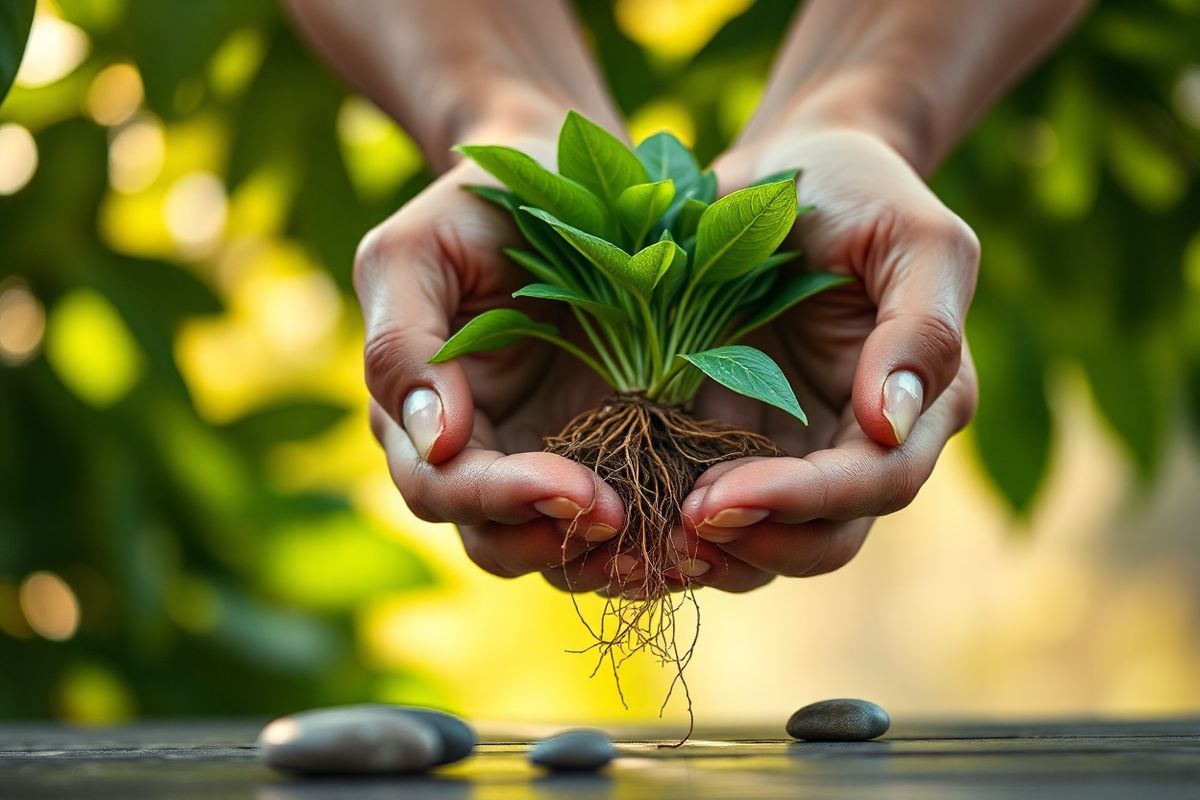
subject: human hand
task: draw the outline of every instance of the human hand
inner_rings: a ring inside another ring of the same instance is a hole
[[[557,455],[540,452],[542,437],[608,394],[605,385],[582,364],[541,342],[527,341],[502,351],[472,355],[442,364],[427,363],[454,330],[485,309],[512,306],[511,292],[526,282],[500,248],[521,244],[509,217],[462,188],[464,184],[489,183],[485,173],[464,162],[451,169],[363,239],[356,261],[354,281],[366,321],[366,380],[372,396],[372,429],[386,451],[391,475],[409,507],[423,520],[457,523],[467,555],[480,567],[504,578],[540,571],[565,588],[562,565],[573,560],[579,565],[590,548],[613,537],[623,524],[623,507],[615,491],[586,467]],[[553,153],[553,140],[513,143],[530,152]]]
[[[810,419],[807,429],[785,414],[742,398],[709,383],[697,398],[696,416],[718,418],[765,434],[790,455],[782,458],[752,458],[716,465],[702,476],[683,505],[683,531],[678,537],[680,551],[709,569],[693,577],[695,583],[743,592],[769,582],[775,575],[809,576],[840,568],[858,552],[875,517],[907,506],[929,475],[944,445],[974,414],[977,380],[963,337],[963,323],[976,283],[979,244],[970,229],[934,196],[905,160],[879,138],[853,130],[833,127],[771,137],[729,152],[715,164],[722,192],[729,192],[773,172],[800,167],[799,202],[816,208],[801,217],[794,235],[812,269],[853,275],[857,282],[816,295],[748,342],[771,354],[785,371]]]

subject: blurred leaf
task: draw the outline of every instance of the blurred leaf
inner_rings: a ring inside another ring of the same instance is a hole
[[[147,101],[158,113],[168,117],[178,116],[178,92],[186,80],[200,80],[209,60],[219,45],[240,26],[262,22],[271,6],[266,0],[129,0],[126,18],[131,52],[142,73]]]
[[[1054,134],[1056,143],[1052,157],[1032,173],[1033,187],[1043,209],[1052,216],[1075,220],[1085,216],[1094,204],[1098,182],[1097,145],[1095,131],[1101,127],[1102,112],[1097,107],[1091,89],[1078,69],[1060,71],[1049,100],[1047,120]]]
[[[1151,343],[1126,336],[1106,336],[1103,348],[1086,351],[1083,362],[1097,406],[1132,454],[1140,476],[1145,482],[1153,475],[1161,460],[1168,427],[1174,374],[1171,364],[1156,358]]]
[[[22,58],[31,27],[35,8],[35,0],[10,0],[0,6],[0,103],[2,103],[13,81]]]
[[[717,33],[693,59],[693,63],[724,59],[753,52],[761,53],[774,51],[778,47],[789,28],[790,23],[800,4],[797,0],[757,0],[742,14],[734,18]]]
[[[225,429],[231,438],[254,451],[261,451],[279,444],[312,438],[324,433],[346,418],[350,412],[345,407],[322,401],[296,397],[279,400],[274,405],[254,411],[227,425]]]
[[[1052,423],[1044,386],[1045,363],[1036,343],[1034,327],[1019,314],[998,315],[991,309],[977,307],[968,319],[968,335],[980,378],[980,399],[978,412],[970,428],[981,461],[1003,495],[1017,512],[1027,513],[1048,467]]]

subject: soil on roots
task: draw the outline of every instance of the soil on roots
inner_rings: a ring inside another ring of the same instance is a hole
[[[630,555],[639,561],[639,570],[615,580],[598,625],[583,619],[596,642],[588,649],[599,653],[597,668],[610,664],[620,692],[619,669],[625,660],[640,652],[648,652],[676,670],[663,708],[677,685],[682,686],[691,718],[691,703],[683,673],[693,653],[699,628],[699,610],[691,590],[690,579],[675,569],[682,558],[671,542],[671,532],[679,526],[682,503],[703,471],[717,463],[748,456],[776,456],[782,453],[769,439],[714,420],[695,420],[680,408],[656,404],[637,394],[623,394],[609,399],[600,407],[575,417],[559,435],[546,438],[544,449],[586,465],[616,490],[625,506],[625,525],[614,539],[608,558]],[[694,625],[681,644],[675,617],[688,605],[696,614]]]

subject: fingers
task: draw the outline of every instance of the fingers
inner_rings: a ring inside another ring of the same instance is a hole
[[[471,437],[474,406],[463,368],[455,362],[433,365],[427,362],[443,346],[458,303],[455,282],[448,279],[449,266],[432,260],[438,249],[414,242],[394,218],[370,233],[359,248],[355,266],[355,285],[363,310],[366,332],[364,356],[366,383],[375,401],[396,421],[404,426],[420,459],[439,464],[462,450]]]
[[[901,445],[909,437],[920,414],[932,405],[953,380],[960,365],[965,317],[975,286],[980,246],[968,226],[945,209],[935,222],[920,223],[907,220],[894,223],[905,228],[892,252],[881,255],[879,277],[871,288],[878,296],[877,326],[864,343],[854,380],[852,405],[861,428],[873,441],[889,446]]]
[[[471,446],[438,466],[422,461],[408,433],[374,406],[371,423],[384,446],[391,476],[411,510],[419,517],[430,521],[475,525],[494,523],[516,525],[540,518],[552,519],[563,534],[569,532],[593,543],[610,539],[623,525],[623,505],[615,491],[584,466],[556,455],[540,452],[506,454]]]
[[[904,447],[888,448],[870,440],[850,422],[833,448],[816,452],[805,458],[744,459],[702,477],[681,508],[685,529],[695,530],[701,539],[719,544],[739,557],[752,555],[728,547],[761,523],[803,524],[816,520],[846,521],[883,515],[908,505],[928,477],[947,439],[961,427],[965,407],[973,403],[973,383],[965,377],[970,364],[966,364],[963,380],[958,381],[918,420]]]

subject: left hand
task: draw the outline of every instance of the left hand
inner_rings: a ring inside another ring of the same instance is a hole
[[[683,506],[684,549],[692,561],[693,582],[735,592],[751,590],[779,576],[810,576],[840,568],[857,554],[875,517],[907,506],[930,474],[947,440],[969,422],[976,406],[977,380],[963,337],[963,324],[976,283],[979,249],[973,232],[935,197],[910,165],[883,140],[855,130],[832,128],[783,136],[730,151],[715,164],[722,192],[730,192],[772,172],[799,167],[799,202],[816,208],[801,217],[793,236],[806,253],[806,268],[853,275],[858,281],[807,300],[749,340],[780,363],[810,420],[807,428],[789,416],[706,382],[696,401],[697,418],[716,418],[765,434],[788,453],[789,457],[744,459],[717,465],[702,475]]]

